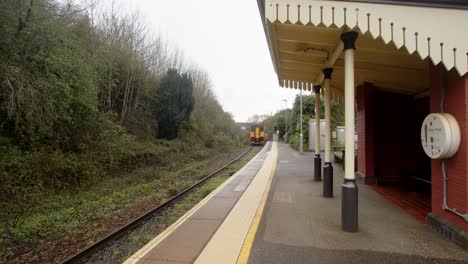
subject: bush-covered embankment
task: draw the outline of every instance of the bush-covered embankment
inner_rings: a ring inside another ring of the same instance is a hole
[[[90,218],[75,217],[86,213],[79,205],[53,199],[79,199],[80,195],[91,197],[99,193],[94,186],[125,182],[118,179],[129,177],[135,169],[150,168],[153,172],[144,174],[141,180],[157,178],[160,170],[180,171],[195,164],[202,163],[221,150],[229,153],[239,146],[239,129],[230,115],[223,110],[212,92],[209,77],[197,66],[187,63],[181,51],[171,47],[159,37],[152,34],[137,15],[119,15],[96,7],[96,1],[89,1],[92,5],[84,7],[64,4],[51,0],[0,0],[0,260],[4,260],[19,250],[29,249],[48,236],[62,230],[56,223],[71,223],[78,226]],[[155,192],[164,192],[168,185],[155,187]],[[95,201],[101,205],[107,203],[100,197],[94,197]],[[180,177],[181,173],[174,172],[163,177]],[[44,207],[48,208],[46,214],[41,213]],[[112,211],[113,200],[107,210]],[[60,210],[54,210],[54,202]],[[90,204],[89,213],[94,208]],[[186,165],[177,166],[179,162]]]

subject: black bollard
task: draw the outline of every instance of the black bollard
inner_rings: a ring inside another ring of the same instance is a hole
[[[321,181],[321,170],[322,170],[320,154],[316,154],[314,160],[314,181]]]
[[[349,180],[345,179],[342,185],[342,230],[349,232],[358,232],[358,187],[355,180]]]
[[[333,198],[333,167],[331,163],[332,162],[325,162],[323,169],[323,196],[327,198]]]

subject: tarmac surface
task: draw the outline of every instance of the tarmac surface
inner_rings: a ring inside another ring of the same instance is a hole
[[[441,237],[427,226],[415,220],[404,211],[381,196],[366,185],[359,184],[359,233],[348,233],[341,230],[341,184],[343,180],[343,171],[341,165],[334,164],[334,198],[322,198],[322,182],[313,182],[313,153],[300,154],[285,144],[279,144],[278,161],[268,198],[250,254],[248,264],[265,263],[426,263],[468,263],[468,252]]]

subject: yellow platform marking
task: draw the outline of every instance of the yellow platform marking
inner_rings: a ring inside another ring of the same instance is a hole
[[[271,149],[265,161],[255,177],[252,181],[247,189],[226,218],[212,238],[208,243],[195,262],[199,264],[213,263],[216,264],[221,263],[223,264],[236,263],[238,259],[244,244],[248,235],[253,222],[256,217],[258,209],[261,205],[264,194],[269,185],[276,166],[277,156],[277,143],[273,141]],[[251,234],[250,240],[253,241],[253,235]]]
[[[189,218],[194,214],[214,196],[224,188],[228,184],[236,178],[245,169],[253,162],[262,154],[267,150],[268,144],[265,144],[265,147],[253,158],[243,167],[201,201],[185,214],[175,222],[147,244],[139,250],[126,260],[123,264],[132,264],[136,263],[142,259],[152,250],[181,225]]]
[[[244,241],[241,251],[237,260],[237,264],[247,264],[256,234],[257,233],[261,218],[262,217],[269,191],[270,190],[274,172],[275,172],[276,168],[276,159],[273,166],[272,172],[269,178],[268,183],[265,189],[259,206],[256,212],[256,214],[253,220],[248,233]]]

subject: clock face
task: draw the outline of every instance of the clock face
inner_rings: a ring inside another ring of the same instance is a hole
[[[421,141],[423,149],[428,156],[433,159],[444,159],[451,158],[456,152],[460,144],[460,132],[458,124],[452,115],[444,113],[432,113],[427,116],[424,121],[421,128]]]

